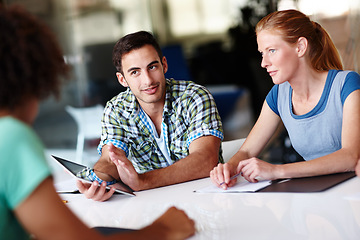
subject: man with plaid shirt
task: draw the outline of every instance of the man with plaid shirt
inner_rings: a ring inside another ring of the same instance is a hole
[[[113,51],[113,61],[117,71],[116,75],[120,84],[128,88],[127,90],[117,95],[107,103],[102,120],[102,135],[98,150],[101,155],[99,161],[95,164],[93,174],[98,179],[102,180],[99,188],[99,181],[95,181],[90,185],[79,181],[78,186],[80,191],[93,200],[104,201],[113,195],[114,189],[106,191],[104,187],[115,180],[120,180],[136,191],[169,185],[209,176],[209,172],[219,162],[223,161],[221,156],[222,124],[213,98],[207,89],[190,81],[178,81],[171,79],[165,79],[164,75],[168,68],[167,61],[154,37],[149,32],[141,31],[122,37],[116,44]]]

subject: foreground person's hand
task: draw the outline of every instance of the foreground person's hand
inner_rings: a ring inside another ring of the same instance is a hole
[[[171,207],[161,216],[156,220],[150,226],[146,227],[149,232],[149,236],[155,236],[159,233],[159,239],[163,239],[176,240],[185,239],[195,234],[195,224],[193,220],[188,217],[184,211],[180,210],[175,207]]]

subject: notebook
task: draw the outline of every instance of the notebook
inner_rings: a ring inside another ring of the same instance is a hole
[[[263,189],[262,189],[257,192],[291,192],[300,193],[319,192],[324,191],[341,183],[356,176],[355,172],[348,172],[344,173],[341,173],[325,175],[311,177],[297,178],[290,179],[290,180],[272,184]]]

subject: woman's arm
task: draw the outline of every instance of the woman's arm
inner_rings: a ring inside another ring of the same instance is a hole
[[[194,234],[195,229],[193,220],[189,219],[184,212],[173,207],[169,209],[149,226],[139,230],[126,233],[116,234],[106,237],[101,235],[95,230],[89,228],[76,217],[65,205],[56,192],[54,187],[52,178],[48,176],[15,210],[15,214],[19,221],[26,230],[38,239],[61,239],[73,240],[84,239],[88,240],[117,239],[184,239]]]
[[[66,239],[70,240],[75,239],[86,239],[84,238],[92,239],[101,238],[97,232],[86,227],[65,205],[57,194],[53,185],[53,181],[51,177],[47,177],[15,210],[15,213],[19,221],[26,230],[38,239]]]
[[[272,111],[265,100],[259,117],[257,121],[243,144],[236,154],[230,159],[228,163],[223,164],[219,164],[210,172],[210,176],[214,184],[218,186],[224,182],[221,186],[226,189],[226,188],[236,183],[236,178],[230,181],[230,177],[238,172],[237,170],[239,163],[243,160],[258,156],[264,148],[275,132],[281,120],[279,116]]]
[[[239,150],[229,161],[230,164],[236,165],[242,160],[247,159],[252,157],[256,157],[260,154],[276,131],[281,121],[279,116],[272,111],[265,101],[264,102],[261,112],[257,121],[247,137],[245,141]]]
[[[269,180],[287,178],[293,178],[315,176],[350,171],[354,171],[356,165],[360,158],[360,90],[356,90],[348,96],[344,104],[343,110],[342,139],[342,148],[328,155],[307,161],[280,165],[273,165],[254,158],[243,161],[238,164],[237,172],[242,172],[245,179],[251,182],[255,182],[260,179],[265,180]]]

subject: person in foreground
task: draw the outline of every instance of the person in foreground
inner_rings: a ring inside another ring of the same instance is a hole
[[[172,207],[150,225],[142,229],[105,237],[93,229],[89,228],[76,217],[65,205],[57,194],[53,185],[50,169],[46,162],[43,146],[33,130],[30,126],[35,119],[40,101],[51,94],[59,95],[61,81],[59,76],[67,76],[68,68],[64,61],[61,51],[53,35],[45,25],[20,7],[13,7],[6,8],[0,4],[0,54],[2,61],[0,68],[0,177],[0,239],[28,239],[32,238],[41,239],[152,239],[184,239],[194,234],[194,222],[182,211]]]
[[[258,48],[262,56],[261,66],[267,69],[275,85],[267,96],[258,119],[243,145],[228,163],[220,164],[211,171],[210,175],[214,184],[226,189],[236,183],[236,178],[230,180],[231,176],[239,173],[250,182],[321,175],[350,171],[354,171],[360,156],[360,76],[356,72],[344,71],[338,52],[326,31],[317,23],[312,21],[304,14],[296,10],[286,10],[272,13],[265,17],[257,24],[256,29]],[[306,161],[289,164],[273,165],[257,158],[282,120],[294,148]]]
[[[360,162],[359,160],[356,166],[356,170],[355,168],[356,174],[359,178],[360,176]]]
[[[220,145],[223,138],[222,125],[214,99],[207,89],[190,81],[166,79],[164,75],[168,69],[168,64],[157,42],[150,32],[140,31],[122,37],[115,45],[113,51],[113,61],[117,71],[116,75],[120,84],[128,89],[117,95],[106,104],[102,121],[102,136],[98,149],[101,154],[99,161],[94,165],[94,172],[97,176],[90,180],[96,180],[91,185],[78,181],[79,190],[89,198],[100,201],[108,200],[115,190],[106,191],[105,186],[120,180],[136,191],[169,185],[209,176],[209,172],[218,162],[222,162],[222,158]]]

